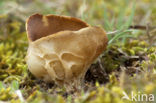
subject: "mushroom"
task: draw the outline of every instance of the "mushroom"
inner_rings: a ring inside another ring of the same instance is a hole
[[[32,74],[38,78],[40,78],[47,82],[54,82],[58,85],[60,86],[64,86],[68,89],[75,88],[80,88],[83,82],[84,77],[89,67],[96,58],[106,49],[107,43],[108,40],[105,32],[102,28],[94,26],[91,26],[81,20],[77,18],[65,16],[50,15],[44,16],[40,14],[35,14],[31,16],[27,20],[26,24],[26,28],[29,45],[27,53],[26,60],[28,67],[28,68]]]

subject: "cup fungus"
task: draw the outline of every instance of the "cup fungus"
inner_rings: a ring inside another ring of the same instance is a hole
[[[44,16],[40,14],[36,14],[29,17],[26,23],[27,36],[29,41],[29,45],[26,58],[26,61],[28,65],[28,68],[32,74],[39,78],[43,79],[43,80],[48,82],[52,82],[54,81],[57,85],[61,86],[65,86],[67,89],[72,88],[79,88],[81,85],[86,72],[91,64],[105,49],[107,45],[107,39],[105,31],[101,28],[99,27],[91,26],[77,18],[64,16],[50,15]]]

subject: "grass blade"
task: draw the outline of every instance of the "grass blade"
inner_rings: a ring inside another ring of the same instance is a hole
[[[107,10],[104,6],[104,13],[103,11],[104,21],[104,27],[106,31],[111,31],[112,30],[110,22],[108,18],[107,11]]]
[[[131,25],[135,14],[135,10],[136,6],[135,1],[133,4],[132,11],[130,17],[129,17],[127,22],[126,22],[124,26],[127,30],[128,29],[130,25]]]
[[[134,31],[132,30],[126,30],[123,32],[121,32],[115,35],[108,43],[109,44],[110,44],[116,40],[117,40],[121,37],[122,37],[127,33]]]

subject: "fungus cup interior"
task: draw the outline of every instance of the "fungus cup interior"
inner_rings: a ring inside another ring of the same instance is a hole
[[[72,31],[76,31],[89,26],[88,24],[79,19],[71,17],[64,16],[50,15],[44,16],[40,14],[36,14],[31,16],[30,16],[28,20],[27,21],[26,25],[27,33],[29,41],[34,41],[41,38],[46,36],[51,35],[60,31],[68,30]]]

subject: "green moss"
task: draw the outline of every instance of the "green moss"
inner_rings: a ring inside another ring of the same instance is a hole
[[[152,94],[156,95],[156,47],[148,43],[147,36],[141,32],[137,32],[133,34],[133,38],[139,40],[133,40],[132,38],[124,39],[128,41],[120,43],[120,40],[117,41],[113,44],[109,45],[106,52],[102,55],[101,60],[103,67],[104,67],[109,78],[109,82],[105,84],[99,84],[98,81],[94,84],[86,83],[87,91],[83,90],[75,96],[75,94],[67,94],[64,88],[60,88],[52,84],[46,84],[45,82],[41,81],[36,78],[27,70],[27,66],[25,62],[25,57],[27,49],[28,43],[26,34],[25,29],[25,22],[23,18],[26,15],[31,15],[30,10],[26,9],[28,13],[22,13],[21,11],[19,16],[16,12],[12,12],[8,14],[6,14],[10,9],[8,8],[5,12],[5,7],[9,2],[9,0],[2,1],[4,2],[0,1],[0,7],[1,11],[0,18],[0,78],[0,101],[9,101],[12,103],[21,103],[25,102],[30,103],[52,103],[92,103],[133,103],[130,101],[121,99],[123,95],[123,91],[127,93],[130,98],[131,96],[131,92],[138,93],[139,90],[142,93]],[[82,4],[89,8],[81,14],[86,14],[80,16],[78,8],[70,9],[71,5],[67,4],[64,4],[59,7],[63,7],[62,11],[60,10],[58,14],[63,13],[80,17],[82,16],[84,20],[91,24],[102,25],[105,29],[110,31],[121,27],[126,19],[122,18],[130,15],[131,8],[125,9],[125,16],[123,16],[120,12],[128,2],[120,0],[116,1],[111,0],[108,2],[104,2],[101,0],[95,2],[87,1],[86,0],[87,4]],[[154,14],[155,10],[154,0],[143,0],[146,2],[140,1],[137,4],[137,8],[136,14],[137,18],[142,17],[146,14],[146,9],[140,7],[140,4],[152,9],[152,13]],[[44,3],[38,2],[34,2],[32,7],[38,8],[41,12],[45,14],[53,12],[53,13],[58,12],[56,7],[55,9],[54,6],[52,11],[50,7],[45,7]],[[13,4],[19,2],[23,2],[20,0],[15,0],[11,2]],[[155,21],[155,15],[152,15],[151,18],[154,23]],[[107,8],[110,11],[106,14],[105,9]],[[119,22],[116,25],[116,18],[117,18]],[[143,36],[137,37],[139,33]],[[20,97],[18,93],[21,93],[22,97]],[[110,40],[112,36],[108,35]],[[151,1],[151,4],[148,2]],[[80,4],[77,6],[81,6]],[[124,40],[122,38],[119,39]]]

